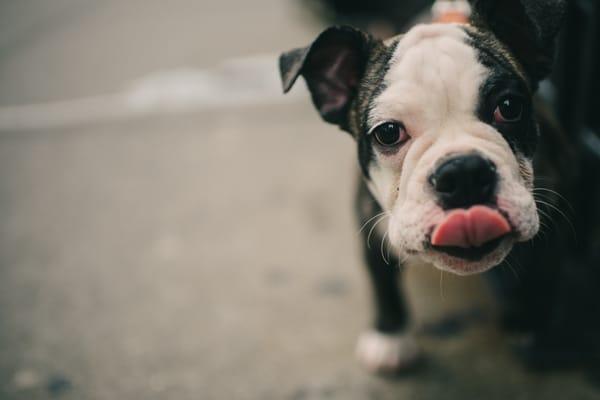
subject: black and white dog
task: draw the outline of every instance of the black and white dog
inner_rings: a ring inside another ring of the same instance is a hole
[[[387,217],[375,232],[381,240],[388,239],[395,252],[389,261],[377,246],[364,249],[375,296],[376,316],[373,329],[362,336],[358,344],[358,356],[372,371],[395,371],[411,365],[420,352],[407,327],[407,312],[398,284],[399,266],[418,261],[460,275],[480,273],[502,263],[511,252],[518,255],[528,271],[521,271],[521,281],[500,288],[508,298],[514,315],[506,317],[521,329],[538,332],[550,326],[552,281],[558,279],[559,245],[539,249],[536,243],[520,244],[534,238],[540,226],[539,209],[536,205],[534,169],[552,175],[562,162],[544,151],[544,147],[559,148],[561,139],[548,116],[541,112],[534,97],[539,84],[551,71],[555,38],[559,31],[566,7],[565,0],[471,0],[472,15],[468,24],[420,24],[401,35],[383,42],[351,27],[333,27],[322,32],[310,46],[286,52],[279,59],[284,92],[289,91],[300,74],[304,77],[316,108],[323,119],[350,133],[356,141],[362,175],[357,204],[360,223]],[[537,144],[540,137],[554,145]],[[565,146],[560,157],[567,158]]]

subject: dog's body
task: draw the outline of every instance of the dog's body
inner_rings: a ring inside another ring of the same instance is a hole
[[[360,224],[376,224],[384,229],[364,229],[366,261],[375,293],[376,315],[373,329],[359,340],[358,355],[373,371],[394,371],[410,365],[420,352],[407,330],[407,311],[398,286],[400,266],[415,260],[461,275],[483,272],[502,263],[511,252],[520,259],[520,281],[509,281],[498,275],[495,285],[507,303],[506,321],[513,327],[532,332],[542,341],[556,319],[552,304],[565,260],[564,242],[552,232],[544,245],[529,242],[538,232],[541,218],[549,212],[539,204],[551,206],[556,192],[567,193],[570,188],[556,186],[561,182],[569,182],[569,145],[533,97],[540,81],[550,72],[555,40],[566,7],[562,0],[474,0],[471,24],[419,24],[405,34],[382,42],[352,28],[336,27],[324,31],[311,46],[286,53],[279,60],[285,92],[290,89],[299,74],[304,76],[316,107],[325,121],[336,124],[356,139],[362,176],[357,198],[357,210]],[[389,258],[379,246],[368,246],[368,232],[378,236],[373,243],[388,240],[393,251]],[[546,180],[535,189],[534,172]],[[560,160],[551,151],[561,147]],[[536,202],[534,195],[547,198]],[[540,129],[543,143],[539,146]]]

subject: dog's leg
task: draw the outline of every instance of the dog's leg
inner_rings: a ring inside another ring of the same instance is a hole
[[[380,253],[380,247],[376,245],[365,249],[366,260],[374,297],[375,313],[375,318],[372,329],[362,334],[357,344],[357,355],[366,368],[373,372],[393,373],[409,367],[418,359],[419,350],[414,338],[407,330],[408,317],[405,303],[398,286],[399,270],[398,261],[392,257],[387,264]],[[378,245],[381,239],[377,238]]]
[[[407,330],[408,317],[407,308],[399,287],[400,264],[397,258],[393,254],[388,256],[386,247],[381,234],[375,229],[371,230],[372,226],[378,219],[376,218],[362,230],[363,250],[373,293],[375,310],[375,318],[372,329],[362,334],[357,345],[357,356],[367,369],[373,372],[392,373],[410,367],[418,358],[419,350],[414,338]],[[362,224],[382,212],[362,183],[358,196],[358,213]]]

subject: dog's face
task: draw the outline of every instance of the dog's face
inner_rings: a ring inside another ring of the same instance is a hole
[[[402,256],[417,255],[441,268],[459,273],[479,272],[499,263],[509,252],[515,240],[530,240],[538,231],[538,216],[532,193],[532,176],[531,157],[537,133],[531,110],[531,91],[523,73],[507,52],[500,47],[486,51],[499,50],[491,56],[475,46],[477,34],[464,27],[440,24],[416,26],[394,44],[380,91],[363,111],[368,115],[365,134],[360,140],[367,141],[371,154],[365,162],[369,178],[368,185],[383,209],[390,212],[388,233],[390,241]]]
[[[538,136],[532,108],[532,95],[539,81],[549,72],[553,50],[553,40],[559,28],[564,8],[563,1],[478,0],[473,2],[474,15],[471,25],[432,24],[416,26],[405,34],[382,44],[361,32],[348,28],[332,28],[326,31],[309,47],[284,54],[280,60],[285,91],[289,89],[298,75],[304,75],[315,104],[325,121],[337,124],[355,137],[358,146],[359,162],[372,194],[389,216],[388,234],[390,242],[402,258],[416,256],[432,263],[439,268],[461,274],[480,272],[500,263],[509,252],[515,242],[529,240],[537,233],[539,220],[532,192],[533,179],[532,160]]]

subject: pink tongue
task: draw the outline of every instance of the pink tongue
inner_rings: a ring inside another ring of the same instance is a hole
[[[467,248],[474,247],[478,247],[511,231],[510,226],[505,218],[497,211],[485,206],[474,206],[467,210],[455,210],[449,213],[446,217],[435,229],[432,235],[431,242],[433,246],[449,246]]]

